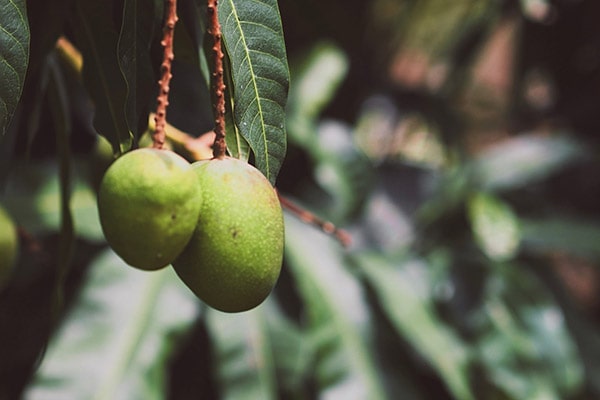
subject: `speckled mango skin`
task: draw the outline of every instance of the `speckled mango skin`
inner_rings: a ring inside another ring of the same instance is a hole
[[[264,301],[275,285],[280,273],[283,258],[284,232],[283,214],[277,194],[271,184],[258,170],[246,162],[231,157],[199,162],[192,164],[201,188],[201,207],[197,226],[191,240],[182,253],[173,263],[174,269],[185,284],[202,300],[211,307],[224,312],[241,312],[254,308]]]
[[[134,267],[145,270],[156,270],[167,266],[179,255],[190,239],[195,228],[200,206],[199,201],[199,189],[196,176],[187,160],[172,151],[149,148],[142,148],[127,153],[119,158],[108,168],[101,182],[98,197],[98,209],[103,232],[110,246],[125,262]]]
[[[6,211],[0,206],[0,288],[2,288],[7,282],[13,270],[18,254],[18,237],[15,225],[13,221]]]

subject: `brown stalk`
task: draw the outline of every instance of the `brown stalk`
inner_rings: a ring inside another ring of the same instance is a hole
[[[294,203],[292,201],[278,193],[279,200],[283,208],[287,209],[295,215],[301,220],[306,223],[320,228],[326,234],[334,236],[344,247],[348,247],[351,242],[351,236],[345,231],[336,227],[332,222],[326,221],[318,217],[309,211]]]
[[[162,149],[165,144],[166,109],[169,103],[168,99],[169,93],[169,84],[172,77],[171,69],[171,65],[174,58],[173,45],[174,29],[178,19],[176,11],[177,7],[176,0],[166,0],[165,22],[163,30],[163,38],[160,44],[164,47],[163,60],[161,66],[161,78],[159,81],[159,94],[157,98],[157,104],[155,120],[156,128],[153,137],[153,148]]]
[[[212,53],[213,51],[213,65],[211,77],[211,85],[214,98],[213,102],[215,122],[215,139],[213,145],[213,154],[214,158],[221,158],[225,156],[227,148],[225,138],[226,133],[225,128],[225,90],[223,64],[222,38],[221,27],[218,18],[218,13],[217,0],[208,0],[207,12],[208,26],[208,34],[211,35],[213,42]]]

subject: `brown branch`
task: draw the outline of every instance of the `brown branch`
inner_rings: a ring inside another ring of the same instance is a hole
[[[163,59],[161,66],[161,78],[159,81],[159,94],[157,98],[157,104],[155,120],[156,124],[156,128],[153,137],[153,147],[160,149],[164,148],[165,140],[166,112],[169,103],[168,99],[169,93],[169,84],[172,77],[171,70],[171,65],[174,58],[173,45],[173,41],[175,25],[178,19],[176,11],[176,0],[166,0],[165,24],[163,30],[163,38],[161,43],[164,48]]]
[[[208,33],[212,36],[213,42],[213,67],[211,77],[212,90],[214,98],[213,102],[215,122],[215,126],[214,131],[216,136],[213,145],[213,154],[214,158],[221,158],[225,156],[227,148],[225,138],[226,133],[225,128],[225,87],[223,76],[223,59],[221,27],[218,18],[218,13],[217,0],[208,0],[207,12],[208,22]]]
[[[348,247],[351,242],[351,236],[345,231],[336,227],[332,222],[326,221],[316,216],[312,213],[304,209],[278,193],[279,200],[283,208],[287,209],[294,214],[305,223],[310,224],[319,228],[325,233],[329,235],[333,235],[344,247]]]

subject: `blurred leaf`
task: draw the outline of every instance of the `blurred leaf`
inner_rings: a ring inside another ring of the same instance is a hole
[[[332,197],[332,204],[328,207],[327,216],[335,221],[341,221],[349,218],[359,207],[365,199],[369,195],[373,179],[373,172],[370,164],[366,157],[353,146],[352,133],[350,127],[338,122],[329,120],[321,123],[315,129],[316,137],[312,144],[312,153],[315,158],[316,165],[314,171],[315,180]]]
[[[286,217],[286,259],[297,284],[307,312],[308,334],[315,349],[314,375],[317,381],[323,398],[366,399],[382,399],[386,397],[373,357],[374,351],[370,345],[369,315],[363,291],[358,282],[344,267],[343,249],[334,240],[323,236],[320,232],[292,217]]]
[[[58,154],[60,197],[60,234],[58,258],[57,257],[58,270],[56,290],[57,295],[56,300],[57,312],[61,311],[63,304],[64,283],[73,258],[75,239],[73,215],[71,209],[72,188],[71,155],[69,140],[71,133],[71,125],[68,112],[68,96],[62,74],[57,62],[54,58],[49,58],[49,64],[51,68],[48,91],[50,96],[50,104],[56,135],[56,141]]]
[[[280,392],[294,394],[298,396],[302,393],[307,391],[305,381],[312,370],[310,369],[313,358],[312,350],[302,329],[284,315],[271,295],[264,304],[263,313],[265,314],[271,345],[272,343],[272,353],[277,375],[277,382],[279,386]]]
[[[503,261],[514,257],[518,249],[520,241],[520,233],[519,222],[517,217],[512,210],[510,206],[492,194],[482,192],[478,192],[469,198],[468,203],[469,216],[473,232],[477,243],[485,254],[492,259],[498,261]]]
[[[127,265],[109,249],[98,256],[90,266],[89,276],[77,302],[51,341],[43,361],[26,392],[26,398],[45,399],[165,399],[165,375],[171,355],[181,336],[189,329],[197,314],[197,301],[179,280],[171,268],[150,272],[137,270]]]
[[[322,111],[332,100],[339,86],[346,75],[349,65],[346,55],[334,44],[327,42],[322,42],[314,45],[306,55],[302,55],[302,61],[298,61],[291,70],[291,84],[287,111],[288,115],[288,130],[290,139],[306,147],[309,151],[314,147],[312,142],[317,135],[315,127],[317,119]]]
[[[129,130],[126,112],[126,102],[128,94],[127,83],[120,69],[118,54],[119,27],[115,26],[113,13],[113,9],[119,2],[84,2],[76,1],[74,5],[74,10],[72,22],[73,32],[77,45],[83,56],[83,80],[95,104],[94,126],[100,134],[106,137],[111,143],[115,153],[121,153],[129,150],[132,144],[132,134]]]
[[[7,127],[17,106],[23,87],[29,59],[29,46],[30,34],[27,16],[25,0],[14,0],[0,3],[0,127],[0,137],[4,136]]]
[[[521,220],[523,235],[523,244],[525,248],[536,251],[553,251],[560,250],[580,256],[587,257],[597,260],[600,259],[600,221],[586,220],[579,218],[574,218],[556,216],[537,220]]]
[[[214,352],[216,359],[216,370],[222,399],[240,400],[269,399],[277,399],[275,372],[273,361],[273,350],[267,330],[263,308],[261,306],[250,311],[237,314],[227,314],[208,308],[206,316],[208,329],[214,348]]]
[[[508,265],[504,273],[495,275],[486,287],[486,294],[481,315],[490,322],[479,343],[480,359],[486,367],[492,380],[515,399],[559,399],[568,398],[576,392],[583,378],[583,369],[575,346],[566,327],[564,316],[545,287],[524,266]]]
[[[576,161],[586,154],[583,148],[571,138],[559,136],[521,135],[496,145],[487,151],[483,152],[474,163],[472,167],[476,178],[484,188],[493,190],[502,189],[515,189],[531,183],[541,181],[556,172],[570,162]]]
[[[3,201],[20,226],[24,228],[28,233],[35,234],[46,233],[59,230],[61,222],[61,200],[58,164],[54,161],[31,162],[15,169],[8,180]],[[73,159],[72,164],[71,190],[70,205],[76,235],[91,241],[104,241],[97,210],[96,195],[92,188],[86,181],[83,175],[87,172],[85,163],[80,159]]]
[[[133,133],[134,137],[139,138],[146,129],[150,107],[154,105],[154,100],[158,92],[150,50],[156,31],[160,32],[160,24],[163,13],[163,2],[154,0],[124,0],[123,18],[118,40],[118,63],[126,82],[127,90],[125,109],[128,127],[129,131]]]
[[[289,81],[289,75],[285,45],[279,12],[276,0],[264,0],[259,2],[239,0],[224,0],[219,3],[219,15],[228,54],[231,64],[231,72],[234,85],[230,87],[234,101],[233,113],[236,124],[243,137],[247,140],[254,154],[257,168],[274,184],[286,153],[285,112]]]
[[[403,262],[388,260],[380,255],[364,253],[355,258],[368,282],[373,288],[381,306],[399,334],[411,343],[439,374],[455,397],[459,399],[474,399],[469,384],[468,368],[470,361],[470,353],[468,348],[444,323],[436,314],[433,302],[429,291],[425,265],[409,260]]]

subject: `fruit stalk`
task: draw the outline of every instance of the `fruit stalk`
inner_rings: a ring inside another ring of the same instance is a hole
[[[164,47],[163,60],[161,66],[161,78],[159,81],[159,94],[157,98],[157,104],[155,120],[156,124],[156,128],[153,137],[153,147],[159,149],[163,149],[165,142],[166,111],[169,103],[168,99],[169,93],[169,84],[172,77],[171,69],[171,65],[174,58],[173,45],[173,41],[175,25],[178,19],[176,11],[176,0],[166,0],[165,21],[163,32],[163,38],[160,44]]]
[[[344,247],[348,247],[351,243],[351,236],[345,231],[336,227],[332,222],[323,220],[307,210],[299,206],[290,200],[278,193],[279,200],[283,208],[287,209],[305,223],[310,224],[319,228],[326,234],[334,236]]]
[[[214,158],[222,158],[226,155],[225,126],[225,91],[226,87],[224,83],[223,60],[224,55],[222,49],[222,38],[221,27],[218,18],[218,13],[217,0],[208,0],[207,12],[208,22],[208,32],[211,36],[213,40],[213,45],[212,49],[213,55],[213,67],[211,77],[212,90],[214,98],[213,102],[215,122],[215,138],[213,146],[213,154]]]

